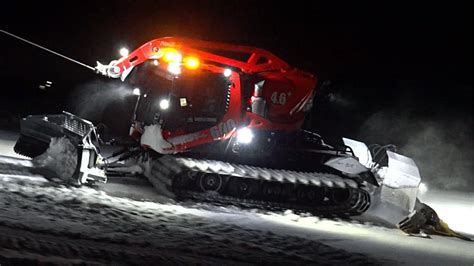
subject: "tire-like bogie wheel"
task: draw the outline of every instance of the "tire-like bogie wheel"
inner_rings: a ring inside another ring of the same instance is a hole
[[[230,195],[244,198],[248,198],[258,193],[259,184],[256,181],[244,178],[241,178],[231,177],[228,183],[228,191]]]
[[[199,186],[202,191],[216,191],[216,192],[221,190],[224,182],[222,176],[218,174],[214,174],[204,173],[198,178],[197,177],[198,184]]]

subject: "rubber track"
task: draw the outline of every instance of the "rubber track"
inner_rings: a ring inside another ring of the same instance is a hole
[[[358,185],[354,180],[338,176],[333,174],[312,172],[300,172],[285,170],[278,170],[252,166],[235,164],[220,161],[168,156],[165,156],[158,159],[155,163],[153,169],[154,173],[160,175],[160,179],[172,178],[189,171],[252,179],[256,180],[271,181],[288,184],[322,187],[330,189],[346,189],[350,190],[350,199],[341,204],[327,205],[322,204],[317,206],[313,205],[304,205],[296,203],[286,202],[283,203],[279,202],[239,198],[220,194],[215,192],[210,192],[202,193],[194,191],[184,190],[176,190],[172,191],[181,199],[190,199],[198,201],[207,201],[227,205],[236,205],[241,207],[260,208],[275,210],[280,210],[291,209],[296,211],[309,212],[319,215],[328,216],[339,216],[343,217],[359,215],[369,208],[370,202],[370,196],[366,191],[358,187]]]

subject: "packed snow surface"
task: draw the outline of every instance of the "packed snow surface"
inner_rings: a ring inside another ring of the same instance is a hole
[[[0,176],[0,218],[1,226],[12,228],[63,236],[74,242],[71,238],[102,242],[106,245],[116,243],[126,244],[132,247],[141,246],[166,254],[173,252],[195,255],[183,261],[189,263],[196,262],[208,257],[217,264],[225,262],[246,263],[306,263],[325,262],[329,264],[349,263],[354,264],[397,264],[401,263],[416,264],[452,264],[471,265],[474,260],[474,256],[471,251],[474,246],[471,242],[435,236],[431,239],[408,237],[399,231],[351,221],[337,221],[302,215],[297,215],[289,211],[282,213],[270,213],[257,210],[243,210],[231,207],[220,207],[207,204],[181,203],[164,203],[160,198],[151,196],[148,186],[132,181],[129,187],[132,191],[127,191],[127,180],[118,180],[113,185],[116,190],[107,192],[97,188],[74,188],[54,184],[39,176],[30,176],[24,166],[18,167],[0,163],[2,172],[11,171]]]
[[[157,195],[153,188],[146,180],[129,177],[111,177],[108,184],[95,187],[69,187],[53,183],[32,171],[33,165],[30,160],[0,156],[0,263],[4,260],[13,260],[17,262],[51,262],[65,264],[85,263],[140,264],[234,264],[243,265],[264,263],[269,264],[384,265],[470,265],[474,263],[474,243],[452,238],[434,236],[430,239],[407,236],[398,230],[381,227],[368,223],[325,219],[309,215],[297,215],[290,211],[277,213],[193,203],[178,203]],[[458,194],[457,199],[450,202],[445,193],[441,194],[428,190],[425,201],[444,197],[444,204],[456,206],[456,202],[463,201],[460,217],[469,220],[468,212],[472,206],[471,195]],[[440,212],[440,216],[449,223],[449,219]],[[470,220],[468,228],[472,228],[474,221]]]

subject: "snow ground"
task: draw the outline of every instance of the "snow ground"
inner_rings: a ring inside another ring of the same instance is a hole
[[[436,236],[426,239],[406,236],[400,231],[352,221],[337,221],[296,215],[289,211],[284,213],[270,213],[257,210],[243,210],[233,207],[220,207],[207,204],[173,203],[155,193],[152,187],[144,180],[134,178],[112,177],[107,184],[94,188],[83,187],[77,188],[54,185],[40,176],[30,174],[28,160],[0,156],[0,263],[4,260],[19,262],[53,261],[64,264],[64,260],[71,264],[79,263],[168,264],[194,264],[200,262],[207,264],[315,264],[396,265],[400,264],[417,265],[474,265],[474,243],[456,239]],[[446,215],[454,205],[459,208],[460,216],[465,222],[460,225],[467,231],[472,230],[472,195],[430,191],[421,199],[429,204],[433,202],[446,208],[436,209],[442,218],[451,223]],[[3,149],[12,149],[15,134],[0,132],[0,155],[12,155]]]
[[[13,147],[16,142],[18,138],[18,134],[14,132],[2,130],[0,128],[0,155],[7,156],[9,156],[19,158],[26,158],[25,156],[19,155],[14,152]]]

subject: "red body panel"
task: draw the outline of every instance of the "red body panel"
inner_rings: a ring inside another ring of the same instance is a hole
[[[143,45],[125,57],[121,58],[115,65],[120,74],[148,60],[161,60],[163,53],[163,48],[174,48],[185,57],[192,56],[199,58],[201,65],[197,71],[208,71],[222,74],[228,68],[233,70],[228,78],[231,84],[229,106],[225,115],[215,126],[198,132],[187,132],[180,130],[163,132],[163,137],[173,144],[172,152],[181,152],[196,146],[235,136],[236,129],[243,127],[252,128],[256,130],[285,131],[295,131],[300,129],[305,117],[304,108],[313,95],[316,84],[316,79],[313,75],[293,68],[276,56],[265,50],[252,47],[179,38],[168,37],[153,40]],[[252,105],[257,99],[265,104],[265,113],[253,113]],[[260,89],[255,88],[257,83],[261,84]],[[244,88],[252,91],[243,93]],[[250,78],[242,79],[243,75]],[[245,81],[248,84],[240,84]]]

